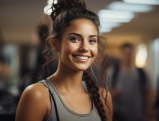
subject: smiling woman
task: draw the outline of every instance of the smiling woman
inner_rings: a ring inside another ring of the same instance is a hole
[[[16,117],[16,121],[112,121],[112,102],[110,93],[104,88],[98,86],[92,78],[90,73],[90,69],[92,64],[100,52],[99,45],[100,45],[99,28],[100,23],[99,22],[98,16],[94,13],[86,9],[85,1],[81,0],[58,0],[57,3],[52,5],[52,10],[51,17],[53,21],[52,30],[48,38],[47,43],[47,49],[43,53],[47,61],[46,60],[45,66],[54,58],[54,52],[58,53],[58,58],[59,62],[57,71],[51,76],[46,79],[41,81],[26,88],[21,97],[17,110]]]
[[[98,33],[96,28],[93,22],[89,20],[85,19],[79,19],[75,21],[68,27],[67,27],[63,35],[60,46],[59,47],[60,52],[59,54],[62,62],[59,62],[59,66],[62,63],[69,66],[72,69],[79,71],[83,71],[87,69],[93,62],[96,56],[98,51],[97,42],[97,35]],[[55,51],[56,48],[56,43],[58,42],[52,40],[52,44]]]

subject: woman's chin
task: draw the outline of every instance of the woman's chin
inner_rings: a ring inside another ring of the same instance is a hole
[[[89,67],[84,66],[86,67],[81,66],[80,67],[76,67],[75,70],[78,71],[84,71],[88,69]]]

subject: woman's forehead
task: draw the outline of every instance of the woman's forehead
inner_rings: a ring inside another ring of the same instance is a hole
[[[65,32],[66,35],[70,33],[78,33],[82,35],[89,35],[87,36],[91,35],[95,35],[98,36],[98,32],[96,27],[94,23],[90,20],[86,19],[79,19],[72,22],[72,23],[69,27],[68,26]]]

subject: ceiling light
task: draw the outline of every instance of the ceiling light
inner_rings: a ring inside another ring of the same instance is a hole
[[[112,28],[118,27],[122,24],[120,23],[115,23],[111,22],[113,23],[104,22],[102,23],[101,24],[101,28],[110,28],[114,27]]]
[[[105,33],[113,31],[112,30],[112,28],[100,28],[99,31],[101,33]]]
[[[51,6],[52,5],[48,5],[44,7],[44,11],[46,15],[47,14],[50,15],[52,11]]]
[[[113,2],[107,6],[108,9],[119,10],[123,10],[137,12],[148,12],[153,10],[153,6],[147,5],[132,4],[130,4],[118,1],[114,1],[116,2]]]
[[[101,23],[101,26],[99,31],[101,32],[99,33],[108,32],[112,31],[112,29],[120,26],[122,24],[118,23],[111,23],[103,22],[105,23]]]
[[[53,1],[53,0],[48,0],[47,3],[48,5],[52,5]],[[54,0],[54,5],[55,4],[57,3],[57,0]]]
[[[138,48],[138,51],[136,57],[136,66],[140,68],[143,68],[146,62],[147,56],[147,48],[146,44],[142,43],[141,43]]]
[[[106,10],[102,9],[104,10],[100,10],[98,14],[100,19],[101,18],[108,19],[106,18],[110,19],[108,18],[113,19],[130,19],[134,18],[135,14],[133,12],[129,11],[122,11],[112,10],[108,10],[104,9]]]
[[[114,22],[123,23],[127,23],[131,21],[131,19],[110,19],[106,18],[108,19],[102,18],[100,18],[100,22],[102,23],[103,22],[111,22],[109,23]]]
[[[52,12],[52,9],[51,9],[53,1],[54,1],[54,4],[58,3],[57,2],[57,0],[48,0],[47,2],[47,6],[44,7],[44,11],[46,15],[47,13],[49,16]],[[54,7],[53,8],[54,10]]]
[[[159,5],[159,0],[122,0],[127,3],[140,4],[144,4],[155,5]]]

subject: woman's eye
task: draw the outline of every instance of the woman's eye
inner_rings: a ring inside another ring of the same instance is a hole
[[[70,40],[78,42],[76,41],[80,41],[79,40],[78,38],[71,38]]]
[[[92,39],[93,40],[89,40],[90,43],[96,43],[96,40]]]

